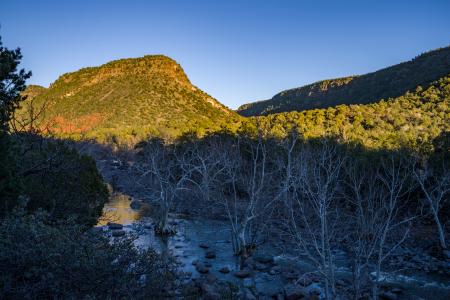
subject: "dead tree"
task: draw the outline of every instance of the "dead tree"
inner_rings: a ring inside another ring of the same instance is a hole
[[[162,235],[166,235],[174,233],[174,229],[168,225],[169,213],[173,208],[180,196],[181,191],[186,190],[185,184],[190,174],[184,171],[180,167],[180,163],[175,150],[174,145],[166,145],[160,140],[152,140],[147,145],[142,153],[141,161],[135,164],[135,169],[138,174],[139,183],[146,189],[149,200],[157,206],[156,225],[156,233]]]
[[[380,159],[380,167],[377,172],[377,180],[382,188],[381,201],[375,209],[376,217],[376,222],[373,223],[372,234],[376,237],[375,254],[375,277],[372,283],[372,299],[378,299],[378,285],[381,279],[381,270],[384,262],[407,238],[409,234],[412,222],[415,218],[415,214],[409,212],[406,199],[411,189],[410,171],[411,173],[410,164],[406,157],[401,154],[390,153]]]
[[[233,251],[236,255],[240,255],[244,258],[249,255],[249,250],[254,244],[254,240],[250,242],[251,238],[257,236],[262,227],[257,226],[258,222],[261,218],[270,208],[273,202],[269,195],[268,190],[271,184],[271,175],[268,169],[268,151],[266,143],[260,135],[257,139],[246,138],[240,138],[226,148],[226,156],[223,157],[224,171],[222,190],[218,198],[223,207],[231,228],[232,242]]]
[[[383,203],[383,195],[381,186],[378,180],[378,172],[375,166],[371,166],[366,162],[361,162],[356,158],[347,163],[345,167],[345,185],[347,189],[345,195],[346,202],[349,208],[346,212],[346,217],[349,221],[349,225],[347,229],[349,233],[345,241],[345,245],[351,261],[353,298],[360,300],[362,289],[369,286],[370,282],[371,263],[376,254],[379,235],[377,231],[379,223],[383,221],[384,214],[382,213]]]
[[[295,169],[296,185],[297,192],[285,197],[285,204],[288,222],[288,232],[300,253],[307,256],[318,268],[318,272],[324,280],[327,299],[332,299],[336,296],[335,279],[335,268],[333,250],[339,241],[338,233],[340,216],[337,203],[339,186],[339,179],[345,157],[340,153],[336,144],[328,140],[323,140],[317,145],[308,144],[303,146],[296,161]],[[290,180],[288,177],[283,180]],[[289,175],[289,171],[285,173]]]
[[[445,227],[440,217],[441,211],[444,205],[444,202],[447,201],[450,191],[450,171],[448,163],[444,160],[432,167],[428,161],[426,161],[421,165],[417,161],[413,169],[414,177],[423,193],[423,200],[428,208],[428,212],[430,213],[436,226],[440,248],[443,251],[447,250],[448,244],[447,246],[446,238]]]
[[[215,210],[214,206],[216,194],[220,192],[221,180],[223,178],[227,158],[225,148],[229,146],[227,142],[219,136],[213,136],[204,141],[195,141],[183,146],[186,148],[181,156],[180,165],[184,172],[191,174],[187,179],[190,189],[196,197],[201,210],[206,210],[210,212]]]

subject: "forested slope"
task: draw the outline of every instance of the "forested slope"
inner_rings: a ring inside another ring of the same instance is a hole
[[[383,99],[400,96],[409,91],[414,91],[417,86],[421,85],[425,88],[432,82],[450,73],[450,46],[425,53],[407,62],[402,63],[360,76],[354,76],[320,81],[306,86],[282,91],[269,100],[245,104],[238,108],[238,113],[244,116],[252,116],[291,111],[299,111],[318,108],[325,108],[343,104],[364,104],[373,103]]]

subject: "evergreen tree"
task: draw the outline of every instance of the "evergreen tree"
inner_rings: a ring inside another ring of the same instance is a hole
[[[19,70],[18,69],[22,56],[20,49],[10,50],[2,46],[1,36],[0,39],[0,211],[7,211],[14,205],[20,190],[20,178],[17,176],[16,171],[14,152],[12,150],[13,145],[9,135],[9,123],[15,109],[18,108],[20,101],[24,100],[20,93],[25,89],[25,81],[31,76],[31,72],[27,72],[23,69]]]

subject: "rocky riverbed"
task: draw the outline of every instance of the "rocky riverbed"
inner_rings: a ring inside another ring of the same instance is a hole
[[[151,247],[162,253],[169,253],[179,261],[180,276],[179,281],[185,284],[188,293],[199,295],[206,299],[219,299],[225,294],[233,293],[244,299],[324,299],[324,293],[318,276],[313,273],[314,269],[306,260],[290,256],[286,253],[279,253],[273,245],[264,245],[242,263],[232,254],[229,229],[224,221],[187,219],[175,215],[171,216],[171,225],[176,228],[177,234],[164,238],[155,236],[152,218],[143,216],[141,206],[126,195],[116,193],[104,209],[104,218],[97,226],[116,239],[126,235],[136,235],[136,247]],[[411,249],[400,248],[389,262],[389,272],[383,273],[381,296],[384,299],[450,299],[450,261],[440,260]],[[350,289],[351,272],[347,265],[345,253],[336,252],[335,256],[338,264],[337,285],[342,290]]]

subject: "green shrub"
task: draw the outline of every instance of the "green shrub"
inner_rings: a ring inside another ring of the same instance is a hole
[[[175,276],[173,263],[167,258],[160,256],[152,250],[141,251],[133,246],[133,240],[129,238],[124,238],[113,243],[106,237],[99,233],[91,232],[84,232],[81,227],[71,224],[47,225],[45,216],[41,213],[26,215],[22,213],[16,213],[0,221],[0,263],[2,271],[0,275],[0,299],[150,299],[161,298],[166,290],[172,287]]]

